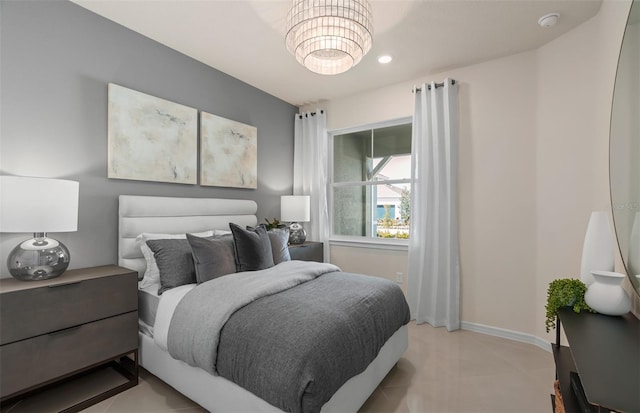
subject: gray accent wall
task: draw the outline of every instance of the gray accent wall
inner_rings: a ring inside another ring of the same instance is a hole
[[[293,123],[296,107],[223,73],[67,1],[0,1],[0,174],[57,178],[76,180],[80,183],[79,225],[78,232],[51,234],[66,244],[71,252],[71,268],[77,268],[117,263],[117,199],[120,194],[251,199],[258,203],[258,219],[279,217],[280,195],[292,193],[293,147]],[[107,86],[109,82],[257,127],[258,137],[258,190],[250,190],[111,179],[107,179]],[[11,249],[30,234],[0,234],[0,275],[7,277],[6,259]]]

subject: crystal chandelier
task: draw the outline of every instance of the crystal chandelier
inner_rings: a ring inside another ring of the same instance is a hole
[[[292,0],[290,9],[287,16],[286,35],[286,42],[287,48],[296,58],[299,62],[313,72],[325,75],[332,75],[342,73],[359,63],[362,58],[371,48],[373,30],[371,8],[368,0]]]

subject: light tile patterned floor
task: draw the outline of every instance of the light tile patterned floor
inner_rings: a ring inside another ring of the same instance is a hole
[[[361,413],[400,413],[408,412],[419,413],[436,412],[440,413],[457,412],[536,412],[545,413],[551,411],[550,398],[554,376],[554,366],[552,354],[534,346],[468,331],[458,331],[449,333],[444,329],[411,323],[409,327],[409,349],[360,410]],[[138,386],[84,410],[85,413],[166,413],[170,412],[191,413],[206,411],[144,370]]]

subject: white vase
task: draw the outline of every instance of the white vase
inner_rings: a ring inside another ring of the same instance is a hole
[[[581,265],[581,281],[588,286],[595,280],[591,273],[593,271],[613,271],[615,263],[614,258],[614,241],[607,213],[603,211],[594,211],[591,215],[585,236],[583,247]]]
[[[622,282],[627,276],[621,273],[606,271],[593,271],[594,282],[588,288],[585,294],[585,302],[593,309],[602,314],[615,316],[625,314],[630,311],[631,304],[631,300],[629,296],[622,286]]]

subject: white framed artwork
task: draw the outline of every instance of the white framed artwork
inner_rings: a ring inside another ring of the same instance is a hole
[[[257,189],[257,128],[242,123],[204,112],[200,112],[200,184],[206,186]]]
[[[110,83],[108,87],[108,178],[191,184],[197,184],[197,125],[198,113],[196,109]]]

